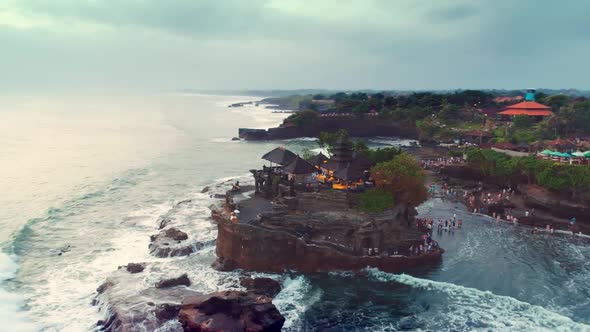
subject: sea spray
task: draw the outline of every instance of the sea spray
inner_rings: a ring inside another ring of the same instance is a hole
[[[24,307],[24,303],[22,297],[15,293],[11,293],[4,289],[4,283],[8,280],[14,278],[18,269],[18,265],[15,263],[14,258],[4,253],[0,252],[0,330],[9,326],[12,332],[28,332],[37,331],[38,327],[30,321],[23,309]]]
[[[367,268],[368,275],[371,280],[383,282],[394,282],[409,286],[417,290],[437,293],[443,296],[443,302],[438,305],[436,310],[430,310],[425,313],[429,317],[421,317],[433,328],[448,330],[482,330],[543,331],[590,331],[590,325],[586,325],[575,322],[571,319],[538,306],[523,302],[508,296],[496,295],[489,291],[484,291],[455,284],[413,277],[405,274],[390,274],[377,269]]]
[[[295,331],[299,330],[303,316],[307,309],[315,303],[320,300],[322,293],[320,289],[313,289],[308,279],[302,275],[297,276],[288,276],[283,283],[283,287],[280,293],[274,298],[273,303],[285,318],[286,320],[283,329],[287,331],[291,330]]]

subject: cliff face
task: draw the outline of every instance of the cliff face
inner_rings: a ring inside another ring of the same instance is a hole
[[[322,132],[334,132],[340,129],[345,129],[352,137],[370,137],[381,136],[413,138],[418,138],[416,127],[401,123],[397,123],[389,120],[384,120],[378,117],[367,117],[363,118],[351,117],[320,117],[313,125],[298,127],[296,126],[271,128],[267,130],[241,128],[239,131],[239,137],[246,140],[264,140],[287,139],[301,137],[316,137]]]
[[[407,256],[409,247],[419,239],[421,234],[415,227],[409,226],[402,207],[385,213],[368,215],[351,210],[329,211],[322,211],[321,197],[315,197],[315,205],[311,196],[300,200],[304,206],[297,207],[295,211],[285,208],[262,214],[257,220],[232,223],[217,215],[218,227],[217,252],[218,258],[217,267],[223,269],[241,269],[257,271],[278,272],[290,269],[306,272],[315,272],[341,270],[357,271],[369,267],[374,267],[387,272],[399,272],[410,268],[440,261],[442,250],[416,256]]]

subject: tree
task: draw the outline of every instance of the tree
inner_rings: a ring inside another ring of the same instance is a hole
[[[532,126],[534,122],[532,118],[527,115],[518,115],[513,117],[512,121],[515,127],[521,129],[528,128]]]
[[[353,147],[354,151],[361,152],[368,151],[369,149],[364,140],[355,140],[353,144]]]
[[[446,103],[442,108],[438,115],[439,117],[442,121],[447,123],[458,120],[459,114],[459,107],[455,105]]]
[[[411,208],[417,206],[426,200],[428,195],[425,185],[425,176],[422,169],[411,155],[402,152],[391,161],[380,163],[375,166],[371,169],[371,175],[374,180],[377,187],[378,188],[391,194],[395,197],[397,201],[405,203]]]
[[[326,149],[329,155],[332,155],[332,151],[335,144],[338,140],[349,140],[349,135],[347,131],[343,129],[341,129],[336,132],[321,132],[318,137],[318,141],[317,142],[320,148]]]
[[[319,113],[315,111],[307,109],[308,110],[303,110],[295,113],[291,115],[286,119],[285,118],[285,122],[290,122],[294,124],[299,127],[302,127],[311,125],[316,121],[319,116]]]
[[[550,107],[551,107],[552,111],[558,113],[562,107],[569,103],[569,97],[565,95],[553,95],[548,97],[543,100],[543,103]]]

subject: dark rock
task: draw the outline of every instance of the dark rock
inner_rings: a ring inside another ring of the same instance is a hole
[[[234,291],[220,292],[205,295],[188,297],[183,301],[178,318],[183,327],[184,331],[200,331],[204,332],[215,331],[264,331],[269,332],[280,331],[285,321],[285,319],[271,302],[269,297]]]
[[[168,229],[165,232],[166,237],[173,239],[177,241],[180,241],[188,239],[188,235],[185,233],[176,228],[173,227]]]
[[[182,331],[180,324],[176,319],[181,303],[187,297],[201,294],[185,287],[178,287],[160,288],[150,287],[140,290],[135,290],[138,284],[142,284],[145,277],[142,273],[132,274],[122,268],[117,270],[107,278],[106,286],[101,287],[103,292],[95,297],[95,303],[99,305],[98,310],[103,314],[103,318],[97,323],[98,330],[105,332],[127,332],[156,331],[166,324],[166,331]],[[163,266],[159,262],[149,263],[152,267],[152,271],[161,270]]]
[[[238,264],[234,261],[230,259],[222,257],[218,257],[212,264],[212,268],[218,271],[226,272],[235,270],[235,269],[239,268]]]
[[[172,319],[177,317],[180,310],[180,305],[178,304],[163,303],[156,306],[155,313],[157,319],[165,321],[168,320]]]
[[[130,273],[137,273],[142,272],[145,268],[145,264],[139,263],[128,263],[127,267],[126,265],[126,270]]]
[[[230,140],[234,141],[238,141],[241,139],[238,137],[234,137]]]
[[[187,234],[173,227],[166,230],[159,231],[161,232],[150,236],[150,240],[149,249],[151,254],[157,257],[165,257],[186,256],[202,248],[204,244],[198,243],[183,242],[189,238]]]
[[[175,205],[175,207],[179,207],[185,204],[187,204],[193,201],[190,199],[186,199],[188,200],[184,200],[179,202]]]
[[[113,286],[113,283],[108,281],[106,282],[105,282],[98,287],[96,291],[100,294],[104,293],[108,288]]]
[[[191,283],[186,273],[176,278],[166,279],[164,279],[156,283],[155,286],[157,288],[168,288],[182,285],[186,286],[190,286]]]
[[[210,188],[211,187],[207,186],[203,188],[200,193],[205,193],[209,192]]]
[[[279,282],[273,279],[269,278],[260,278],[242,277],[240,279],[240,283],[246,290],[255,294],[262,295],[272,298],[276,296],[281,290],[281,286]]]

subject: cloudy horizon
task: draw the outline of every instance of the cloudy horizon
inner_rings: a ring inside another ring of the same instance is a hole
[[[582,0],[562,2],[525,0],[516,2],[508,0],[391,1],[381,0],[349,1],[319,0],[283,1],[277,0],[145,1],[5,0],[0,5],[0,42],[3,46],[0,64],[0,92],[96,90],[165,90],[188,89],[213,90],[297,89],[311,88],[341,90],[365,89],[388,90],[477,88],[520,89],[528,87],[590,89],[590,82],[583,73],[590,57],[590,28],[585,19],[590,4]]]

